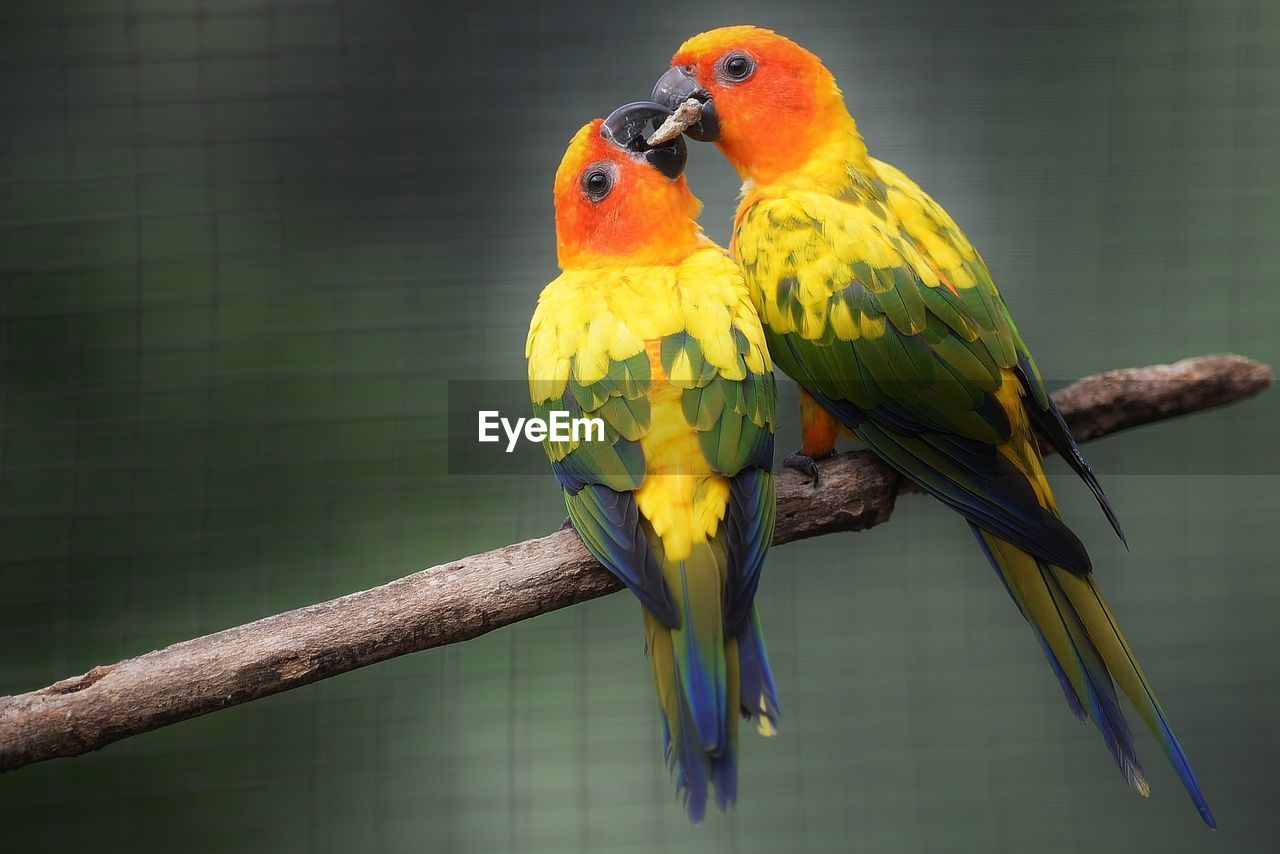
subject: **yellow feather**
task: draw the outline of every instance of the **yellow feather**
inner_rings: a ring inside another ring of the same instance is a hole
[[[668,370],[669,377],[673,383],[687,386],[692,382],[693,376],[692,367],[687,352],[683,351],[679,352]]]
[[[830,317],[833,330],[839,339],[848,341],[855,340],[861,337],[859,325],[847,303],[843,301],[838,301],[832,307]]]
[[[870,339],[875,339],[880,337],[884,334],[886,326],[886,320],[882,317],[874,317],[864,313],[859,316],[859,320],[860,332],[863,337]]]
[[[1012,370],[1003,368],[1000,387],[996,391],[997,400],[1010,419],[1011,435],[1009,441],[999,446],[1000,452],[1013,463],[1015,467],[1027,477],[1041,505],[1056,511],[1056,502],[1044,471],[1041,456],[1024,406],[1022,384]]]

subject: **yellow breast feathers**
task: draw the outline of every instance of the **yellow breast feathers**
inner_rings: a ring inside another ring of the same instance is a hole
[[[640,512],[651,522],[670,560],[687,556],[692,546],[713,536],[726,509],[728,481],[716,473],[699,440],[699,431],[685,414],[681,401],[686,390],[705,385],[714,378],[735,382],[772,370],[763,333],[737,265],[718,247],[696,251],[677,266],[616,267],[565,272],[544,290],[535,313],[527,345],[531,393],[536,403],[560,397],[570,382],[587,387],[608,377],[612,368],[644,352],[649,368],[649,426],[637,437],[645,459],[646,476],[636,493]],[[696,364],[684,348],[664,363],[663,342],[681,334],[694,341],[703,364]],[[740,353],[740,339],[747,341],[746,353]]]

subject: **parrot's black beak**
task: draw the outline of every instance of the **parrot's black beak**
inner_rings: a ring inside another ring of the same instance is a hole
[[[700,121],[687,129],[685,133],[697,141],[712,142],[720,138],[720,126],[714,102],[709,93],[699,85],[689,68],[677,66],[671,68],[661,76],[655,85],[651,95],[652,100],[673,111],[691,97],[701,102],[703,106]]]
[[[682,174],[687,160],[687,146],[681,136],[657,146],[650,146],[645,139],[673,112],[657,103],[641,101],[628,104],[616,109],[603,121],[601,134],[615,145],[640,156],[665,176],[674,180]]]

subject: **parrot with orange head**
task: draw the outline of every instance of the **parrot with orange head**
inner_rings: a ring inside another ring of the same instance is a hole
[[[1207,825],[1216,825],[1193,771],[1149,683],[1097,586],[1085,546],[1062,520],[1042,466],[1039,439],[1058,450],[1093,492],[1118,535],[1124,535],[1095,475],[1048,394],[1041,375],[981,257],[945,210],[899,169],[870,156],[833,76],[815,55],[771,30],[739,25],[710,31],[685,41],[654,88],[652,99],[672,109],[692,98],[701,104],[701,119],[687,130],[696,139],[713,141],[745,180],[731,244],[760,315],[773,361],[802,387],[803,448],[785,462],[819,480],[816,460],[833,452],[838,433],[850,432],[905,476],[959,512],[1043,648],[1075,715],[1092,720],[1129,783],[1145,796],[1149,787],[1117,698],[1117,682],[1163,748]]]
[[[572,139],[555,176],[556,241],[561,274],[541,292],[525,346],[532,403],[539,418],[556,411],[603,420],[605,439],[547,440],[544,445],[576,531],[593,555],[631,590],[642,604],[646,643],[664,727],[667,757],[691,819],[701,820],[711,791],[722,810],[737,797],[737,716],[752,717],[762,735],[775,732],[780,710],[753,600],[765,555],[772,541],[776,510],[772,461],[776,391],[764,334],[739,268],[726,252],[703,235],[696,218],[701,207],[682,175],[687,153],[682,137],[655,147],[645,141],[646,128],[671,112],[653,103],[637,102],[587,124]]]

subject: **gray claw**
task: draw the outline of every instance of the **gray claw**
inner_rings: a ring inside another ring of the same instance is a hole
[[[801,452],[797,451],[788,455],[783,462],[784,468],[790,468],[798,471],[810,477],[815,488],[820,484],[820,474],[817,461]]]

